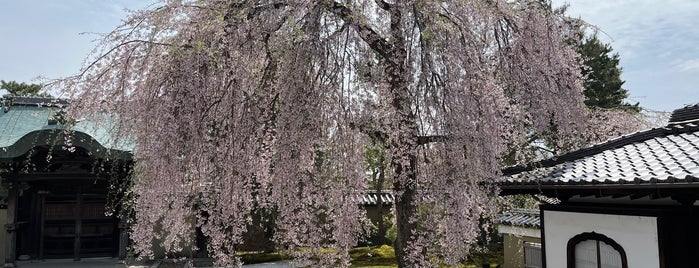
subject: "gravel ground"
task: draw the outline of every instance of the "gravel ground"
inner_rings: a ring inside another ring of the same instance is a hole
[[[135,263],[126,265],[113,258],[103,258],[101,259],[84,259],[77,262],[70,260],[57,260],[35,261],[20,261],[16,262],[18,268],[183,268],[185,265],[184,261],[176,263],[165,261],[154,261],[139,263]],[[256,264],[242,265],[246,268],[293,268],[290,261],[277,261],[273,262]],[[195,262],[197,268],[214,268],[214,267]]]

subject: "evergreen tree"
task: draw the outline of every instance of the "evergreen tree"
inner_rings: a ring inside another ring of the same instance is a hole
[[[42,86],[38,84],[27,84],[23,82],[19,83],[15,81],[10,81],[0,80],[0,89],[5,89],[11,94],[15,96],[40,97],[46,97],[51,96],[45,92],[41,92]]]
[[[577,52],[581,55],[584,65],[581,72],[585,76],[584,85],[585,104],[590,108],[596,107],[605,109],[618,108],[625,108],[636,112],[640,110],[638,103],[633,105],[624,101],[628,96],[628,91],[622,87],[625,82],[620,77],[622,69],[619,65],[619,53],[612,53],[611,45],[602,43],[598,38],[596,32],[592,35],[585,37],[581,34],[582,39],[576,48]]]

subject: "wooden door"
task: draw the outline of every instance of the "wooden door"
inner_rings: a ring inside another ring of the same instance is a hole
[[[105,216],[105,195],[84,194],[78,193],[73,195],[47,195],[44,200],[40,249],[40,258],[72,258],[76,260],[85,257],[92,257],[113,256],[115,251],[115,221],[113,217]]]

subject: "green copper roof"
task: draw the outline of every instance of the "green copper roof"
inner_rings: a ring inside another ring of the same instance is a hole
[[[133,144],[125,141],[116,140],[112,132],[108,129],[110,118],[106,116],[97,120],[83,120],[77,123],[72,129],[71,135],[66,135],[65,126],[59,123],[49,122],[60,108],[49,105],[45,106],[40,104],[30,105],[24,104],[20,105],[5,106],[0,112],[0,159],[13,158],[24,154],[34,147],[42,145],[63,146],[74,146],[84,148],[97,157],[104,158],[130,158],[129,152],[133,150]]]

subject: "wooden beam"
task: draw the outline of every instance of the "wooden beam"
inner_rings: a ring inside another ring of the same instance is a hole
[[[639,199],[645,197],[649,195],[645,193],[641,193],[643,194],[634,194],[630,195],[630,199],[633,200]]]

